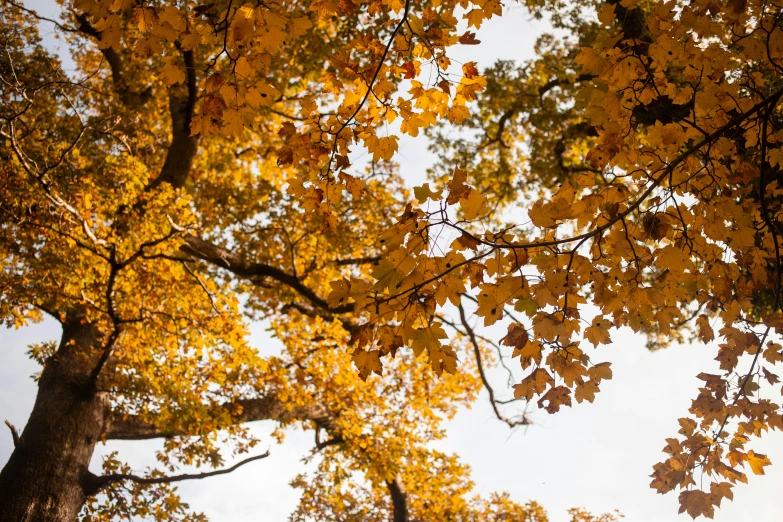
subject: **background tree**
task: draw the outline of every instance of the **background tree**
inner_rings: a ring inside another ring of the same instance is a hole
[[[751,437],[781,426],[780,399],[767,399],[778,378],[769,369],[783,357],[776,335],[780,324],[778,134],[780,7],[762,2],[527,2],[533,14],[550,16],[558,35],[539,40],[539,59],[520,67],[500,62],[481,76],[474,62],[452,67],[447,46],[479,44],[473,31],[459,32],[454,2],[441,2],[147,3],[88,0],[64,6],[60,29],[68,36],[80,75],[69,79],[36,40],[33,14],[8,1],[2,8],[3,233],[2,314],[9,324],[23,324],[47,312],[64,324],[59,346],[35,346],[31,352],[43,365],[35,408],[0,479],[2,517],[14,520],[74,519],[79,511],[97,520],[132,515],[190,519],[169,485],[189,476],[135,475],[114,457],[105,461],[105,475],[95,476],[86,468],[100,438],[167,440],[159,459],[170,474],[181,464],[223,466],[224,453],[246,453],[256,444],[241,423],[264,418],[311,427],[321,459],[317,474],[296,481],[305,492],[295,517],[319,519],[544,519],[537,505],[517,506],[503,495],[471,500],[467,470],[453,457],[430,449],[426,443],[443,435],[438,424],[486,387],[496,415],[512,427],[528,422],[519,410],[509,413],[487,379],[486,365],[502,362],[507,349],[524,372],[513,396],[554,413],[564,406],[593,400],[602,380],[612,378],[610,362],[593,363],[585,345],[608,344],[613,326],[647,333],[654,348],[688,334],[710,342],[718,328],[722,375],[707,375],[677,439],[668,439],[668,460],[655,466],[653,487],[663,493],[680,487],[682,510],[708,516],[745,479],[740,463],[761,474],[769,459],[747,447]],[[411,137],[430,128],[441,160],[431,182],[407,192],[390,163],[397,148],[394,122]],[[245,319],[267,318],[284,346],[281,355],[262,359],[245,341]],[[470,30],[503,10],[498,1],[459,4]],[[472,327],[472,316],[507,325],[508,334],[497,342]],[[368,150],[374,160],[363,174],[350,164],[353,144]],[[444,122],[464,125],[460,135],[448,137]]]

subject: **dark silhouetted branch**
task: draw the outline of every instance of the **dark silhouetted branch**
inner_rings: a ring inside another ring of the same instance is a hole
[[[198,150],[199,135],[191,135],[191,124],[193,119],[198,92],[196,71],[193,51],[189,50],[182,52],[186,74],[186,86],[175,85],[169,88],[169,107],[171,119],[172,140],[168,148],[164,164],[158,177],[151,183],[149,188],[153,189],[166,182],[176,188],[182,187],[188,179],[194,158]]]
[[[94,495],[107,486],[113,483],[120,482],[128,480],[140,484],[147,485],[164,484],[189,480],[197,480],[230,473],[242,466],[251,462],[265,458],[269,456],[269,450],[263,454],[250,457],[241,461],[229,468],[194,474],[184,474],[172,476],[152,477],[142,477],[131,474],[112,474],[100,476],[93,475],[86,480],[85,491],[88,495]]]
[[[219,267],[226,269],[239,276],[252,281],[264,278],[269,278],[287,286],[309,301],[313,305],[332,314],[339,314],[353,311],[354,305],[348,304],[333,308],[330,308],[326,300],[319,296],[311,289],[302,283],[298,277],[266,264],[250,262],[240,256],[221,247],[194,236],[185,237],[187,243],[181,248],[184,252]]]
[[[141,92],[136,92],[131,90],[124,77],[124,69],[121,56],[110,46],[100,50],[109,66],[111,73],[115,91],[124,105],[131,108],[139,108],[145,105],[152,97],[152,87],[149,86]],[[97,40],[101,39],[101,33],[91,25],[87,14],[82,13],[75,18],[79,24],[78,30],[83,33]]]
[[[528,420],[524,415],[518,420],[510,419],[502,414],[497,406],[498,402],[495,397],[494,391],[487,378],[484,370],[482,358],[478,341],[474,332],[468,323],[464,308],[460,302],[459,309],[460,317],[462,324],[466,331],[473,347],[476,360],[481,380],[489,395],[490,403],[497,418],[510,426],[508,427],[515,427],[529,424]]]

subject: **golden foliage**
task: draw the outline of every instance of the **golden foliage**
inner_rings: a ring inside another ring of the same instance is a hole
[[[652,487],[664,494],[679,488],[682,512],[709,517],[746,477],[739,465],[761,475],[771,460],[747,447],[752,438],[783,426],[775,365],[782,360],[781,267],[782,156],[783,36],[780,7],[755,0],[664,2],[641,0],[525,3],[535,15],[547,14],[566,37],[542,36],[537,58],[521,67],[502,61],[480,74],[475,62],[453,67],[448,54],[453,45],[478,45],[482,22],[503,12],[495,0],[274,1],[261,3],[80,0],[66,6],[62,22],[78,70],[69,78],[36,39],[35,15],[9,2],[0,12],[3,46],[0,250],[4,258],[0,312],[5,323],[21,325],[45,312],[61,320],[97,324],[106,338],[99,352],[85,354],[85,374],[111,391],[116,414],[135,417],[170,435],[160,459],[165,465],[222,463],[222,434],[242,453],[257,443],[242,429],[244,399],[263,396],[285,405],[275,420],[314,428],[322,458],[315,476],[296,479],[304,494],[295,519],[387,520],[402,481],[410,515],[418,520],[547,519],[537,505],[516,505],[503,495],[471,500],[466,467],[427,446],[443,434],[440,425],[487,386],[496,415],[513,427],[528,422],[503,413],[483,367],[503,359],[503,349],[472,326],[471,315],[487,327],[500,322],[509,332],[501,341],[525,372],[512,393],[550,412],[597,399],[602,381],[613,377],[609,362],[593,362],[591,352],[610,342],[617,327],[647,334],[652,349],[689,337],[716,345],[721,375],[706,374],[677,438],[667,439],[666,460],[654,466]],[[407,191],[393,163],[402,133],[414,137],[428,132],[439,159],[429,182]],[[247,343],[247,319],[266,319],[281,345],[275,354],[261,354]],[[365,169],[352,164],[359,147],[372,158]],[[615,520],[573,510],[573,520]],[[317,404],[322,415],[297,415]]]

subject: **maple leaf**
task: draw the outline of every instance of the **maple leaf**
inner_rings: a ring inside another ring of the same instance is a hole
[[[390,354],[394,358],[398,349],[404,345],[403,337],[397,333],[390,326],[386,325],[380,328],[377,333],[378,343],[382,355]]]
[[[465,219],[469,220],[473,220],[486,212],[486,198],[478,191],[472,188],[468,190],[466,197],[460,199],[461,206]]]
[[[389,289],[389,290],[394,291],[405,276],[405,274],[400,273],[395,265],[385,259],[381,259],[371,274],[376,279],[375,288],[379,290]]]
[[[520,365],[523,370],[533,364],[540,365],[543,354],[543,347],[539,342],[533,341],[528,343],[521,349],[515,349],[511,357],[520,357]]]
[[[467,62],[462,65],[462,68],[464,76],[470,79],[475,77],[479,75],[479,71],[476,67],[477,63],[472,61],[471,62]]]
[[[577,385],[574,391],[574,396],[577,402],[580,403],[584,400],[586,400],[591,403],[594,401],[595,395],[600,390],[596,383],[591,381],[588,381]]]
[[[598,18],[601,23],[606,26],[611,26],[615,19],[615,6],[610,4],[604,4],[598,14]]]
[[[280,93],[277,89],[270,85],[262,83],[260,83],[253,87],[247,90],[246,99],[251,106],[255,108],[258,108],[262,106],[272,106]]]
[[[747,461],[751,468],[754,474],[759,475],[765,475],[764,467],[772,464],[767,456],[762,454],[758,454],[751,450],[747,454]]]
[[[459,125],[463,123],[466,119],[470,117],[470,113],[467,107],[460,105],[455,105],[450,108],[447,112],[447,117],[450,122],[454,124]]]
[[[444,371],[447,373],[452,374],[456,373],[458,360],[456,353],[452,347],[447,345],[438,345],[440,346],[430,348],[428,352],[430,363],[433,371],[440,377]]]
[[[554,380],[547,370],[542,368],[538,368],[525,378],[518,384],[514,385],[514,396],[518,399],[523,397],[529,402],[534,395],[540,394],[547,390],[548,387],[554,384]]]
[[[542,200],[538,200],[533,205],[528,212],[529,217],[535,226],[545,228],[555,228],[559,226],[558,213],[556,209],[552,206],[547,204]]]
[[[377,350],[371,350],[367,351],[363,350],[357,350],[352,354],[352,359],[362,379],[365,381],[372,372],[382,376],[382,365],[380,361],[380,352]]]
[[[582,358],[583,354],[578,348],[570,347],[566,349],[551,352],[548,356],[546,361],[549,367],[558,375],[563,378],[564,383],[568,388],[572,387],[577,383],[581,383],[586,372]]]
[[[709,518],[713,518],[714,514],[714,508],[709,495],[701,490],[682,491],[679,497],[680,507],[679,513],[687,512],[693,518],[703,515]]]
[[[780,382],[779,376],[770,372],[765,368],[762,367],[762,371],[764,375],[764,378],[772,385],[776,384],[776,383]]]
[[[469,249],[473,250],[477,250],[481,246],[481,242],[473,237],[463,232],[455,241],[455,243],[452,243],[452,248],[460,250]]]
[[[481,24],[484,19],[484,13],[482,9],[475,8],[470,11],[465,15],[468,21],[468,27],[480,28]],[[459,43],[463,43],[461,39]]]
[[[392,136],[370,139],[365,142],[370,153],[373,154],[373,160],[377,162],[382,159],[386,160],[390,160],[398,149],[398,136]]]
[[[348,297],[350,290],[350,282],[344,278],[340,280],[330,282],[331,291],[327,297],[327,301],[330,307],[334,308],[345,303],[345,301]]]
[[[560,406],[572,406],[571,397],[569,388],[562,386],[557,386],[550,389],[544,396],[540,398],[537,404],[539,408],[543,407],[545,408],[548,413],[553,414],[560,410]],[[548,402],[548,404],[544,407],[544,402]]]
[[[464,183],[467,178],[467,173],[463,170],[456,168],[448,185],[449,190],[449,194],[446,201],[448,205],[452,205],[456,203],[460,200],[466,197],[471,189],[472,188]]]
[[[514,347],[515,354],[519,350],[523,349],[530,339],[526,329],[520,323],[512,323],[508,325],[508,334],[500,340],[500,343],[504,345]]]
[[[495,285],[481,285],[481,290],[477,297],[478,307],[475,314],[484,318],[484,325],[488,326],[495,323],[502,317],[504,310],[504,304],[501,298],[500,289]]]
[[[359,179],[343,172],[340,172],[339,179],[343,181],[351,194],[352,198],[357,199],[361,197],[362,193],[366,190],[367,184],[364,180]],[[345,161],[347,162],[347,157]]]
[[[709,323],[709,319],[706,315],[702,314],[697,318],[696,323],[698,327],[698,335],[700,340],[706,344],[715,339],[714,332]]]
[[[714,497],[713,504],[720,508],[720,503],[723,498],[727,498],[731,501],[734,497],[732,489],[733,485],[727,482],[712,482],[710,486],[711,495]]]
[[[374,335],[374,329],[372,324],[365,324],[354,329],[351,333],[349,344],[354,345],[358,348],[362,348],[372,342]]]
[[[600,344],[608,344],[612,342],[609,334],[609,329],[611,326],[611,322],[601,317],[597,317],[593,319],[592,325],[584,330],[584,337],[596,347]]]
[[[442,190],[434,191],[430,189],[428,182],[420,186],[414,187],[414,195],[421,205],[429,199],[433,201],[438,201],[441,197]]]
[[[186,78],[185,72],[178,62],[176,58],[168,57],[165,60],[166,64],[161,71],[160,74],[162,78],[167,85],[172,85],[184,82]]]
[[[303,16],[293,19],[290,23],[290,33],[293,38],[296,38],[305,35],[308,31],[313,25],[309,18]]]
[[[606,362],[593,365],[593,366],[588,369],[588,374],[591,380],[598,384],[603,380],[608,380],[612,379],[613,374],[611,368],[611,363]]]
[[[440,340],[448,338],[448,336],[443,328],[441,323],[432,323],[430,326],[415,330],[414,334],[411,340],[411,346],[416,357],[424,351],[441,351],[441,345]]]
[[[515,311],[523,312],[529,317],[533,317],[536,313],[538,309],[538,305],[534,299],[523,299],[525,298],[516,300],[514,307]]]
[[[459,43],[465,45],[476,45],[481,43],[481,41],[475,38],[476,34],[467,30],[463,35],[459,37]]]

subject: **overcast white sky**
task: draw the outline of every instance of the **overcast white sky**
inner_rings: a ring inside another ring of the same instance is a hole
[[[718,373],[714,345],[677,346],[655,353],[647,352],[642,338],[624,330],[613,334],[614,345],[590,352],[592,360],[613,362],[614,379],[603,384],[594,404],[584,403],[549,416],[546,412],[535,413],[536,425],[513,432],[494,418],[485,397],[471,410],[461,412],[448,426],[449,437],[438,446],[458,453],[472,468],[477,494],[506,490],[518,501],[537,500],[547,509],[553,522],[566,522],[568,507],[583,506],[596,513],[617,508],[632,522],[657,522],[691,519],[685,515],[677,516],[677,494],[661,496],[649,487],[652,465],[661,459],[665,438],[677,434],[677,418],[685,415],[700,382],[694,376],[703,370]],[[299,460],[313,447],[312,437],[292,430],[282,446],[270,446],[272,456],[225,476],[182,484],[179,491],[193,509],[205,512],[213,522],[284,521],[297,504],[298,494],[287,483],[306,468]],[[22,429],[33,406],[37,386],[29,377],[39,368],[25,357],[25,347],[30,343],[59,338],[59,325],[51,320],[19,331],[0,329],[0,420],[7,419]],[[779,522],[783,517],[783,436],[775,432],[754,447],[759,452],[768,454],[773,463],[764,477],[749,474],[749,484],[735,487],[735,502],[725,503],[714,519],[721,522]],[[504,17],[484,24],[478,35],[482,45],[461,48],[455,57],[462,61],[476,60],[485,67],[498,58],[522,60],[532,57],[534,39],[547,27],[531,23],[522,9],[509,9]],[[431,161],[424,140],[406,137],[400,140],[400,169],[412,184],[420,184]],[[112,443],[97,450],[94,464],[97,470],[102,455],[116,449],[139,469],[154,463],[155,442]],[[29,0],[25,3],[47,16],[56,16],[51,0]],[[260,325],[254,327],[250,342],[262,349],[272,343]],[[6,462],[12,447],[10,434],[0,433],[0,466]],[[260,422],[254,428],[265,444],[271,445],[272,423]]]

